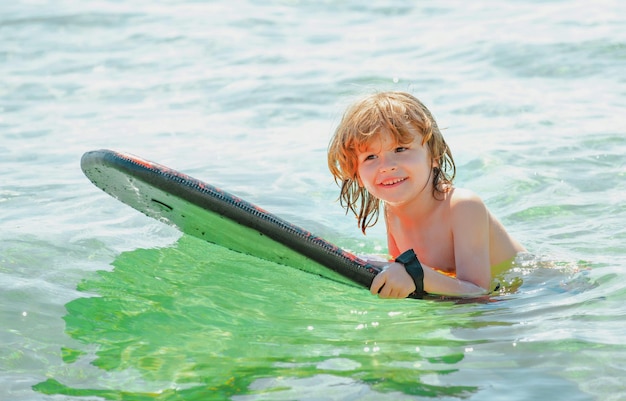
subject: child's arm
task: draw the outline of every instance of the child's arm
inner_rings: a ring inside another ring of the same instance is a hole
[[[471,191],[456,189],[451,201],[450,209],[454,242],[454,253],[456,276],[458,280],[469,282],[486,289],[490,287],[491,279],[490,240],[490,217],[487,208],[481,199]]]
[[[377,294],[382,298],[405,298],[415,290],[415,285],[411,277],[406,271],[402,264],[394,262],[375,277],[370,288],[371,293],[375,295]],[[486,294],[488,290],[470,282],[461,280],[446,275],[432,268],[422,264],[424,275],[424,290],[429,293],[442,295],[457,296],[480,296]]]

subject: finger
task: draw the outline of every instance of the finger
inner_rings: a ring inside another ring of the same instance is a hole
[[[377,295],[386,282],[385,273],[386,272],[382,272],[377,275],[374,278],[370,287],[370,291],[373,295]]]
[[[402,298],[406,298],[405,291],[405,289],[396,287],[393,291],[391,291],[388,297],[390,298],[394,298],[398,299]]]
[[[394,296],[395,290],[391,284],[387,281],[380,289],[378,294],[380,298],[384,298],[386,299],[390,298],[394,298]]]

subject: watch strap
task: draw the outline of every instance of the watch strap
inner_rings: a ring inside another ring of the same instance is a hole
[[[413,280],[416,288],[414,292],[409,295],[410,298],[416,298],[420,299],[427,294],[424,290],[424,281],[423,283],[424,275],[423,268],[416,255],[413,249],[409,249],[398,256],[394,261],[403,264],[407,272]]]

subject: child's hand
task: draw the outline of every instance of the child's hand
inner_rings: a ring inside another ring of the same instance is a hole
[[[384,270],[375,276],[369,291],[374,295],[378,294],[382,298],[405,298],[416,289],[415,284],[403,265],[398,263],[392,263]]]

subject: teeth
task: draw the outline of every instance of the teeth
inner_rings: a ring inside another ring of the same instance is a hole
[[[399,178],[389,181],[383,182],[383,185],[393,185],[402,181],[404,181],[404,178]]]

